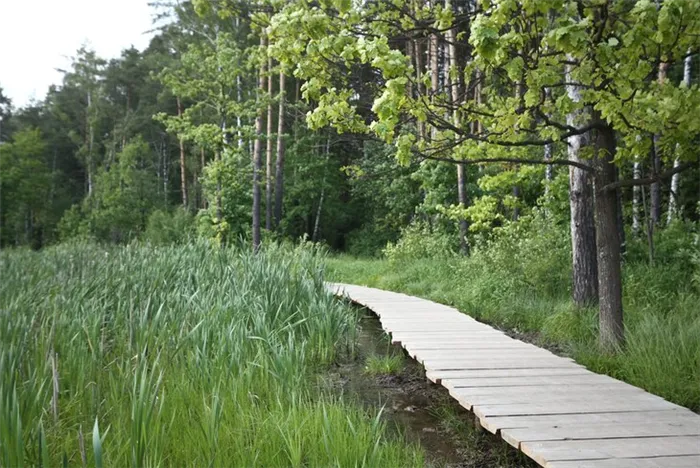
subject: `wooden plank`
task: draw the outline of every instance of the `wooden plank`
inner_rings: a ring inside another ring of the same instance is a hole
[[[487,418],[491,416],[505,416],[559,414],[570,414],[612,412],[646,411],[653,410],[666,410],[678,407],[661,399],[657,401],[633,401],[617,400],[582,402],[572,402],[568,401],[545,403],[485,405],[473,405],[473,411],[479,418]]]
[[[651,421],[644,423],[619,423],[578,425],[568,425],[553,427],[537,427],[505,429],[501,430],[501,437],[507,442],[515,447],[520,449],[520,443],[538,441],[575,440],[621,438],[673,436],[700,436],[700,424],[689,422],[684,423]]]
[[[498,357],[511,358],[527,358],[532,359],[547,358],[555,358],[560,359],[559,357],[547,351],[535,348],[534,349],[518,347],[514,348],[475,348],[451,349],[429,350],[419,350],[414,353],[422,359],[429,359],[440,358],[457,359],[461,358],[468,359],[482,359],[487,360]]]
[[[480,361],[475,361],[470,362],[463,359],[459,360],[444,360],[430,359],[422,361],[427,370],[461,370],[484,369],[533,369],[556,368],[564,368],[577,367],[578,365],[563,359],[546,359],[530,360],[532,359],[518,360],[506,358],[500,360]]]
[[[700,455],[700,438],[691,436],[682,436],[678,437],[652,437],[644,438],[556,441],[532,442],[525,442],[521,444],[521,451],[541,465],[546,466],[548,462],[561,461],[571,461],[625,458],[643,458],[669,456],[695,456]]]
[[[700,467],[700,456],[674,456],[670,457],[634,458],[623,459],[617,458],[613,459],[577,461],[562,461],[548,462],[545,468],[696,468]]]
[[[477,395],[459,394],[458,389],[450,390],[450,394],[464,407],[469,410],[476,406],[494,405],[509,406],[533,405],[540,404],[558,404],[567,403],[571,409],[584,409],[593,403],[602,403],[611,404],[615,402],[623,403],[627,405],[637,403],[641,409],[648,402],[666,402],[659,397],[647,393],[639,389],[633,390],[622,390],[609,388],[603,393],[597,393],[589,391],[562,390],[554,391],[537,391],[541,387],[528,387],[534,390],[528,393],[524,392],[481,394]]]
[[[496,387],[557,386],[566,386],[575,385],[579,386],[590,385],[619,384],[619,381],[606,376],[588,372],[570,375],[538,376],[530,376],[526,377],[514,376],[508,376],[488,378],[451,378],[442,380],[442,385],[449,389],[456,388],[491,387]]]
[[[535,369],[531,368],[509,369],[479,369],[427,370],[426,375],[428,379],[436,383],[440,383],[443,379],[468,378],[466,379],[479,378],[534,377],[551,376],[587,375],[592,373],[583,367],[574,365],[570,367],[556,368],[539,368]]]
[[[487,430],[494,433],[508,429],[539,427],[549,427],[573,425],[584,425],[588,424],[599,425],[614,423],[625,424],[629,423],[646,424],[670,422],[683,423],[697,423],[699,416],[687,409],[674,409],[669,410],[625,412],[610,413],[610,412],[596,413],[564,414],[511,416],[491,416],[481,420],[482,426]]]

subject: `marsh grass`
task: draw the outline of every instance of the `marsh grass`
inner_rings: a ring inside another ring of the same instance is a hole
[[[102,247],[90,244],[61,245],[39,253],[21,250],[0,252],[0,465],[6,467],[39,466],[251,466],[421,466],[423,459],[420,449],[388,434],[384,423],[377,415],[352,405],[315,385],[315,375],[354,346],[358,317],[323,289],[321,256],[307,247],[289,248],[271,246],[256,256],[235,248],[217,248],[201,243],[177,247]]]
[[[394,354],[380,355],[373,354],[367,357],[365,363],[364,372],[369,375],[394,375],[400,373],[404,365],[404,360],[403,356],[397,353],[392,353]]]

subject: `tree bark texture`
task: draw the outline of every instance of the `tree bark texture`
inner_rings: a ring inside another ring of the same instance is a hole
[[[650,195],[650,201],[651,205],[650,209],[652,222],[656,224],[660,223],[662,214],[661,201],[661,190],[659,181],[651,184]],[[654,135],[653,140],[653,145],[651,158],[652,170],[654,176],[661,172],[661,158],[660,135]],[[658,80],[659,85],[663,85],[666,79],[668,63],[664,62],[659,63]]]
[[[187,209],[188,207],[188,198],[186,176],[186,170],[185,147],[184,140],[181,136],[179,139],[180,161],[181,188],[182,202],[184,208]],[[181,119],[183,110],[180,98],[178,96],[177,101],[177,109],[178,115]]]
[[[272,210],[273,206],[272,202],[273,192],[273,143],[272,139],[273,127],[273,108],[272,101],[273,85],[274,81],[271,74],[273,65],[271,57],[268,62],[268,70],[270,74],[268,77],[268,94],[267,123],[266,169],[266,222],[265,227],[269,232],[272,228]]]
[[[598,298],[598,270],[596,254],[596,234],[593,205],[593,189],[592,180],[584,170],[570,165],[569,171],[570,187],[569,195],[571,216],[571,229],[573,272],[572,299],[579,306],[589,305],[596,302]],[[590,139],[590,132],[575,136],[568,139],[568,158],[572,161],[585,164],[590,164],[587,160],[581,158],[581,151],[591,144]],[[573,126],[583,124],[580,120],[591,117],[584,114],[591,112],[578,111],[567,115],[567,124]],[[566,90],[570,98],[575,102],[580,102],[580,87],[573,85],[569,85]]]
[[[284,132],[284,118],[285,96],[285,77],[284,72],[280,72],[279,79],[279,97],[278,120],[276,165],[275,172],[275,188],[274,192],[275,200],[275,224],[278,228],[281,222],[283,211],[284,170],[284,164],[285,150],[283,134]]]
[[[679,206],[678,199],[680,184],[680,173],[677,173],[672,176],[668,210],[667,223],[670,224],[679,214]],[[689,55],[685,58],[684,63],[683,83],[685,87],[689,87],[691,83],[691,73],[692,57],[688,50]],[[680,160],[676,156],[673,167],[676,168],[680,165]],[[676,152],[680,150],[679,145],[676,145]]]
[[[261,163],[262,142],[263,134],[263,108],[259,107],[256,115],[255,124],[255,128],[256,136],[253,151],[253,196],[252,219],[252,247],[255,252],[259,251],[261,243],[261,174],[262,170]],[[260,97],[265,93],[265,84],[266,64],[264,59],[260,66],[258,84]],[[261,38],[261,47],[265,47],[265,40]]]
[[[456,45],[456,28],[453,27],[447,31],[448,54],[449,59],[447,75],[448,79],[447,81],[451,91],[451,100],[454,108],[452,118],[454,127],[459,127],[460,123],[459,114],[457,109],[461,84],[459,78]],[[456,163],[457,175],[457,181],[458,203],[459,207],[463,209],[468,206],[468,201],[466,181],[467,175],[466,170],[468,169],[464,163]],[[468,255],[469,251],[469,247],[467,235],[469,227],[466,219],[460,217],[459,224],[459,230],[460,250],[463,255]],[[452,9],[451,0],[446,0],[445,5],[446,9]],[[451,78],[453,70],[455,78]]]
[[[615,182],[616,176],[616,168],[613,162],[615,153],[615,145],[614,130],[608,127],[596,131],[595,148],[596,152],[595,163],[595,175],[596,195],[595,199],[596,217],[596,240],[598,251],[599,305],[599,328],[600,342],[605,349],[613,351],[623,344],[624,337],[622,299],[621,256],[618,228],[618,205],[615,190],[600,190],[605,186]]]

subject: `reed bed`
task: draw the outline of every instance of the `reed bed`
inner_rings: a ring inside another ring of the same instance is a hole
[[[325,368],[342,354],[353,351],[358,318],[323,289],[322,256],[309,247],[270,246],[256,256],[242,249],[213,247],[203,242],[169,248],[147,246],[105,247],[92,244],[59,245],[38,253],[21,250],[0,252],[0,467],[45,466],[124,467],[193,466],[288,467],[317,466],[389,467],[422,466],[424,457],[419,449],[387,429],[379,414],[353,405],[317,383]]]

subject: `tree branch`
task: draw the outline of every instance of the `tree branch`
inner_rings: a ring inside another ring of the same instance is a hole
[[[696,166],[698,162],[687,162],[659,174],[649,177],[641,179],[628,179],[615,182],[602,187],[601,192],[613,190],[624,187],[635,186],[644,186],[670,178],[674,175]]]

